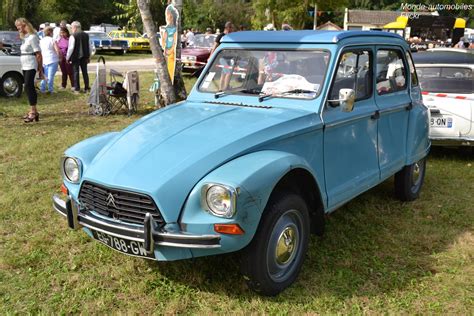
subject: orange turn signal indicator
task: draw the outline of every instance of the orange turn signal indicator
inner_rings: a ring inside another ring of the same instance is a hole
[[[61,186],[61,192],[66,195],[68,195],[68,190],[66,186],[65,187],[64,182]]]
[[[214,224],[214,228],[215,232],[224,234],[237,235],[242,235],[245,233],[241,227],[237,224]]]

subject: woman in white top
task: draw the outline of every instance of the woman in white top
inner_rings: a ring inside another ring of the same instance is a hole
[[[41,52],[43,59],[43,65],[45,77],[41,82],[40,89],[42,93],[46,92],[46,84],[48,85],[48,89],[49,93],[53,93],[54,81],[55,75],[58,69],[60,55],[59,53],[59,49],[56,42],[53,39],[53,28],[48,26],[44,30],[44,37],[40,41]]]
[[[15,21],[15,25],[19,33],[22,40],[21,51],[21,61],[24,79],[25,91],[27,93],[29,104],[31,108],[30,112],[22,118],[27,123],[39,120],[39,114],[37,110],[37,95],[34,83],[35,76],[37,70],[40,78],[43,78],[42,57],[39,43],[39,39],[34,29],[29,21],[24,18],[19,18]]]

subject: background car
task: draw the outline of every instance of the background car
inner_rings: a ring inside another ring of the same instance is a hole
[[[434,145],[451,146],[474,146],[474,128],[473,124],[474,106],[474,52],[460,49],[436,49],[413,54],[422,91],[424,104],[430,108],[430,137]]]
[[[19,97],[23,90],[23,83],[24,81],[22,73],[20,57],[18,56],[12,56],[0,50],[0,95],[8,97]]]
[[[118,54],[123,54],[127,52],[129,48],[128,45],[128,41],[124,40],[114,40],[110,37],[104,32],[86,31],[89,35],[90,40],[93,42],[97,52],[103,52],[105,51],[110,52],[114,52]]]
[[[18,32],[16,31],[0,31],[0,42],[1,42],[5,45],[6,49],[10,55],[20,55],[20,47],[22,43]]]
[[[150,52],[150,44],[148,39],[142,37],[141,33],[134,31],[121,31],[117,30],[109,33],[109,36],[114,40],[124,40],[128,42],[128,51],[145,51]]]
[[[199,34],[195,35],[195,39],[194,44],[182,49],[181,55],[182,57],[183,71],[188,73],[192,73],[198,75],[202,70],[207,63],[210,53],[215,41],[216,35],[212,34]]]

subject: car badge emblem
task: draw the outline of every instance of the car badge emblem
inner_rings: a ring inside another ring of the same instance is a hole
[[[115,202],[114,195],[113,197],[112,193],[108,193],[110,194],[108,195],[106,200],[107,204],[107,206],[113,205],[112,206],[115,208],[117,208]]]

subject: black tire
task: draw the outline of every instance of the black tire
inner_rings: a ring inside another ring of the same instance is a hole
[[[22,93],[23,89],[23,76],[18,73],[13,72],[9,72],[4,75],[0,80],[0,94],[7,97],[20,97]]]
[[[426,168],[426,159],[424,158],[419,161],[405,167],[401,170],[395,174],[395,193],[398,199],[405,201],[412,201],[418,198],[424,181],[425,172]]]
[[[307,204],[297,193],[283,191],[274,193],[270,199],[264,212],[256,233],[252,241],[242,254],[242,272],[250,288],[260,294],[270,296],[276,295],[292,284],[296,279],[302,266],[308,247],[310,232],[310,222]]]

